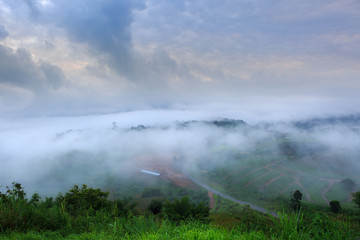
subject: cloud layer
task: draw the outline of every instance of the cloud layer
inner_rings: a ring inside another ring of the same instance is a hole
[[[114,1],[63,1],[41,0],[32,1],[7,0],[0,2],[0,108],[2,116],[15,115],[68,115],[157,108],[208,108],[214,110],[213,106],[231,107],[234,111],[244,109],[281,115],[287,109],[293,110],[289,115],[333,114],[354,112],[359,101],[358,95],[360,71],[360,5],[356,0],[336,1],[303,1],[296,3],[281,0],[269,2],[264,0],[254,1]]]
[[[314,178],[332,178],[340,181],[345,178],[352,178],[358,185],[360,166],[358,160],[360,148],[359,116],[351,121],[312,121],[308,128],[298,128],[289,123],[256,125],[240,122],[237,126],[225,127],[208,122],[211,116],[192,112],[169,111],[148,111],[96,116],[25,119],[13,121],[0,120],[0,159],[1,163],[0,176],[0,190],[13,181],[21,182],[30,193],[37,191],[47,194],[55,194],[69,188],[74,184],[88,184],[92,186],[106,187],[110,184],[122,185],[121,179],[133,180],[139,178],[139,173],[142,168],[152,170],[169,167],[186,170],[196,174],[199,170],[208,169],[226,168],[234,162],[252,168],[259,165],[273,164],[275,160],[280,166],[274,163],[274,168],[292,169],[292,174],[301,176],[304,180],[308,177]],[[117,121],[117,127],[113,129],[112,121]],[[184,122],[187,119],[206,120]],[[171,163],[176,156],[177,162]],[[140,124],[144,126],[133,129]]]

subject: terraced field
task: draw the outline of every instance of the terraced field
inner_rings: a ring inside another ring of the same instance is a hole
[[[251,166],[244,164],[241,158],[219,168],[209,169],[203,169],[197,176],[201,181],[216,189],[236,198],[252,202],[259,204],[263,200],[273,200],[280,197],[289,198],[292,191],[299,190],[303,193],[303,200],[309,202],[323,205],[327,205],[332,200],[337,200],[341,202],[349,202],[351,199],[351,192],[356,190],[356,188],[350,189],[346,189],[343,182],[347,177],[351,177],[351,181],[359,182],[358,176],[345,176],[311,166],[304,164],[301,159],[291,160],[287,160],[279,155],[279,160],[268,160],[265,156],[263,161]]]

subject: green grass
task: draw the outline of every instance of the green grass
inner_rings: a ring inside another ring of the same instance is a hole
[[[287,197],[291,192],[298,189],[304,193],[305,191],[310,194],[311,200],[304,196],[302,200],[324,205],[328,204],[320,194],[328,187],[329,183],[321,179],[326,178],[337,180],[341,180],[344,176],[335,175],[332,173],[326,173],[312,167],[303,165],[300,159],[281,161],[265,160],[270,158],[264,154],[258,156],[259,160],[256,164],[244,164],[242,160],[232,162],[219,168],[210,170],[204,173],[200,173],[196,178],[222,192],[238,198],[245,201],[250,201],[269,208],[270,206],[263,205],[268,203],[259,201],[259,199],[266,199],[275,198],[280,195]],[[349,192],[343,190],[339,183],[335,183],[327,193],[326,196],[329,201],[333,200],[337,200],[344,204],[349,200]],[[266,188],[262,188],[267,182],[280,175],[283,174],[280,178],[270,184]],[[290,186],[295,180],[293,176],[298,178],[302,186],[301,188],[297,183]],[[269,164],[271,171],[263,167]]]
[[[265,194],[269,194],[271,196],[276,196],[280,194],[290,195],[289,194],[289,187],[283,194],[282,191],[290,185],[294,180],[294,179],[288,176],[283,175],[283,176],[280,177],[275,181],[268,185],[265,189]],[[281,175],[280,174],[279,172],[277,176]]]
[[[360,234],[358,211],[344,211],[340,214],[331,214],[328,208],[318,206],[314,204],[305,204],[303,211],[292,213],[285,205],[278,218],[258,213],[246,206],[241,206],[225,199],[215,196],[218,212],[213,213],[206,221],[188,218],[180,221],[171,220],[166,215],[167,211],[155,216],[145,212],[141,214],[132,208],[125,202],[113,202],[103,199],[103,192],[90,188],[73,188],[62,197],[55,200],[49,200],[33,202],[26,199],[20,184],[18,188],[13,187],[11,193],[0,195],[0,239],[32,240],[51,239],[181,239],[298,239],[354,239]]]
[[[327,239],[354,239],[357,235],[350,229],[350,225],[346,221],[342,222],[333,222],[330,218],[318,213],[313,215],[311,220],[306,219],[304,212],[293,213],[293,214],[282,213],[279,218],[268,218],[264,223],[264,219],[251,212],[239,214],[221,213],[212,217],[213,223],[205,223],[189,220],[178,223],[172,222],[166,219],[160,219],[150,215],[144,216],[133,216],[126,218],[115,218],[111,221],[104,223],[95,221],[89,229],[76,233],[65,234],[59,231],[30,231],[26,232],[16,231],[7,232],[0,234],[0,239],[32,240],[51,239],[139,239],[244,239]],[[221,226],[228,225],[228,229]]]
[[[335,183],[331,189],[327,192],[326,196],[329,200],[330,201],[335,199],[343,202],[348,201],[349,197],[347,195],[350,193],[343,189],[339,183]]]

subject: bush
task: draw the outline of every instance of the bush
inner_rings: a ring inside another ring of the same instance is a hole
[[[354,192],[356,193],[352,193],[353,198],[352,201],[360,207],[360,192]]]
[[[339,213],[341,209],[341,206],[339,201],[335,200],[334,200],[329,203],[331,212],[335,213]]]
[[[164,211],[167,216],[170,220],[177,221],[185,220],[190,218],[199,220],[203,221],[207,221],[209,214],[210,209],[202,202],[197,205],[193,203],[191,203],[189,197],[184,197],[180,200],[176,199],[174,200],[176,201],[172,202],[167,201],[164,207]]]
[[[163,195],[163,191],[162,193],[161,189],[157,188],[145,188],[142,192],[141,196],[144,197],[156,197],[161,196]]]
[[[41,231],[48,230],[56,230],[66,225],[67,218],[59,212],[57,208],[51,209],[46,208],[45,205],[40,202],[40,198],[38,194],[34,194],[30,201],[25,200],[25,193],[21,185],[22,184],[14,183],[11,188],[7,187],[8,190],[5,194],[1,193],[0,200],[0,232],[13,231],[20,231],[24,232],[30,230],[37,230]]]
[[[298,190],[294,191],[296,192],[291,193],[291,205],[293,210],[296,211],[300,210],[301,206],[302,193]]]
[[[156,200],[152,200],[148,207],[147,208],[152,214],[156,215],[160,213],[161,213],[162,209],[163,209],[163,205],[162,201]]]
[[[119,199],[115,201],[114,200],[113,214],[114,216],[119,217],[119,216],[126,217],[131,213],[133,212],[136,205],[136,203],[131,200],[133,199],[129,198],[125,198],[123,199]]]
[[[88,188],[84,183],[80,189],[78,185],[76,185],[67,192],[63,198],[61,195],[57,198],[61,201],[61,200],[65,202],[65,207],[67,212],[73,216],[81,214],[88,210],[94,210],[94,212],[105,208],[109,206],[110,202],[107,200],[108,192],[104,192],[99,189]]]

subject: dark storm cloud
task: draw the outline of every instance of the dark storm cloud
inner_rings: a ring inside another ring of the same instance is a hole
[[[105,1],[97,0],[90,1],[80,0],[72,1],[70,5],[68,1],[61,0],[59,1],[47,1],[47,5],[39,1],[7,1],[4,2],[11,10],[11,15],[26,22],[41,26],[50,27],[46,30],[49,35],[54,35],[53,27],[64,29],[69,41],[86,45],[90,54],[102,61],[99,66],[107,66],[121,75],[125,76],[129,79],[133,80],[136,71],[135,67],[136,63],[133,57],[133,51],[131,31],[131,25],[133,22],[133,11],[145,8],[143,1],[134,1],[128,0],[124,1],[110,0]]]
[[[133,21],[133,11],[144,7],[141,1],[120,1],[114,0],[102,1],[98,0],[92,1],[77,0],[70,3],[69,5],[68,1],[57,1],[51,2],[54,4],[49,11],[44,11],[41,20],[42,24],[46,24],[50,22],[65,30],[68,36],[70,41],[86,44],[89,48],[90,53],[96,56],[102,57],[102,60],[107,61],[107,64],[119,73],[124,75],[130,77],[133,71],[132,43],[131,30],[131,25]]]
[[[15,51],[7,47],[0,45],[0,83],[4,84],[11,85],[31,90],[35,92],[47,90],[47,87],[53,88],[57,88],[62,85],[65,79],[64,74],[60,68],[49,63],[44,62],[40,65],[36,63],[32,60],[29,52],[24,49],[20,48]]]

